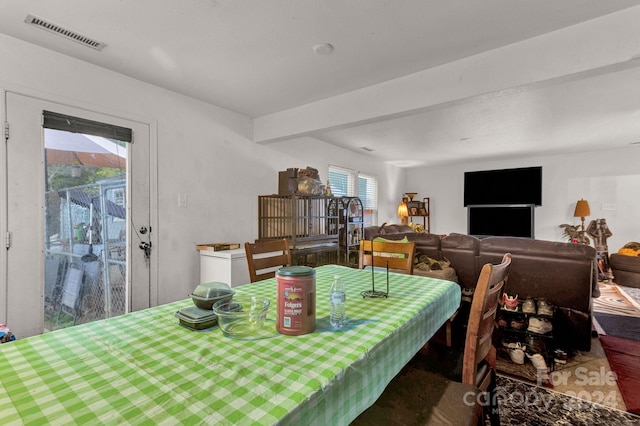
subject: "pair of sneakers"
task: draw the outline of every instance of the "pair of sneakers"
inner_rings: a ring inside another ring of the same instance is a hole
[[[525,364],[525,356],[529,359],[537,370],[546,371],[547,367],[546,361],[542,355],[538,353],[530,354],[523,349],[520,348],[508,349],[511,360],[516,364],[521,365]]]
[[[539,299],[537,305],[534,299],[529,297],[522,303],[522,312],[529,314],[536,314],[551,317],[553,316],[553,306],[543,298]]]
[[[529,359],[537,370],[546,370],[547,366],[546,362],[543,356],[539,353],[535,353],[531,354],[526,351],[526,345],[521,344],[519,341],[515,343],[504,344],[507,348],[509,355],[511,359],[515,364],[522,365],[525,363],[525,356]]]
[[[503,309],[509,311],[517,312],[518,310],[518,295],[513,296],[509,296],[505,292],[502,297],[502,301]]]
[[[531,317],[529,320],[527,331],[538,334],[546,334],[552,331],[553,327],[550,321],[546,318]]]

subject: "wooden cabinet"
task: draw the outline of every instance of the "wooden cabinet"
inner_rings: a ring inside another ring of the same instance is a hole
[[[407,201],[407,205],[409,216],[409,221],[415,223],[413,224],[418,224],[421,219],[425,232],[430,233],[430,199],[427,197],[420,201]]]

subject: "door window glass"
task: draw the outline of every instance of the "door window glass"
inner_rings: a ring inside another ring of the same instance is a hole
[[[127,306],[126,281],[127,268],[126,255],[126,234],[127,142],[107,137],[48,128],[45,120],[44,140],[45,156],[45,281],[44,330],[48,331],[124,314]]]

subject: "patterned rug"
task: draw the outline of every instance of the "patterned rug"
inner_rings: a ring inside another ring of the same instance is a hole
[[[602,405],[555,392],[514,379],[501,376],[498,376],[497,389],[500,413],[500,421],[502,425],[535,426],[568,425],[640,425],[640,417],[630,413],[606,407]]]
[[[611,368],[616,374],[618,387],[628,410],[636,414],[640,413],[640,395],[637,390],[640,386],[640,329],[640,305],[638,301],[638,293],[633,289],[612,284],[606,284],[600,283],[601,297],[594,300],[594,325],[597,331],[609,364]]]
[[[627,316],[640,318],[640,308],[633,298],[633,297],[627,295],[625,290],[615,284],[605,283],[599,283],[601,297],[593,299],[593,311],[605,314]]]
[[[640,340],[640,306],[635,299],[635,294],[627,294],[628,288],[623,288],[613,283],[599,283],[601,293],[600,297],[593,300],[593,308],[594,326],[599,335],[609,335],[632,340]]]

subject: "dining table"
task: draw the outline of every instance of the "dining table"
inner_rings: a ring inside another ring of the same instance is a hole
[[[277,278],[234,287],[236,295],[251,295],[270,298],[271,305],[264,326],[254,336],[243,338],[226,337],[217,326],[202,330],[194,330],[180,324],[175,312],[194,303],[188,298],[117,316],[22,339],[0,345],[0,424],[199,425],[346,425],[375,402],[390,381],[442,326],[460,305],[460,286],[452,281],[380,271],[363,270],[337,265],[316,266],[316,331],[296,336],[277,333],[276,326]],[[329,323],[329,286],[336,275],[346,283],[346,326],[335,330]],[[363,297],[362,293],[372,289],[387,292],[386,297]]]

